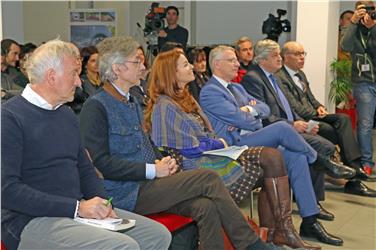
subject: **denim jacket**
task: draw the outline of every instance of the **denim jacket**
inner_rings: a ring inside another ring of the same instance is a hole
[[[118,156],[129,161],[144,162],[153,163],[155,159],[155,155],[151,144],[146,135],[143,131],[141,126],[142,116],[142,110],[139,104],[134,102],[123,103],[118,100],[105,91],[101,91],[92,98],[103,104],[104,108],[106,109],[108,124],[108,137],[110,154]],[[104,180],[105,188],[109,195],[113,197],[113,204],[117,207],[130,211],[134,210],[138,194],[139,186],[139,182],[135,181],[122,181]]]

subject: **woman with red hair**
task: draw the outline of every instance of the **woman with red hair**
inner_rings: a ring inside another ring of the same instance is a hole
[[[262,210],[272,210],[270,214],[271,218],[263,218],[273,221],[274,227],[270,229],[269,240],[277,244],[283,244],[295,248],[302,247],[308,249],[319,249],[321,248],[309,245],[302,240],[295,230],[291,218],[291,206],[288,186],[279,183],[288,183],[288,179],[281,154],[276,149],[265,147],[251,147],[243,152],[235,163],[241,165],[242,174],[238,176],[223,174],[232,160],[222,156],[209,156],[202,154],[205,151],[224,148],[228,145],[224,140],[215,136],[210,123],[198,104],[189,93],[187,84],[194,79],[193,68],[182,52],[174,50],[158,54],[155,60],[151,71],[149,84],[150,98],[145,114],[145,129],[151,133],[152,139],[156,145],[169,153],[173,152],[179,161],[180,166],[184,171],[196,168],[211,168],[219,173],[233,198],[237,203],[248,196],[257,183],[261,181],[263,189],[260,193],[260,199],[259,206],[263,206]]]

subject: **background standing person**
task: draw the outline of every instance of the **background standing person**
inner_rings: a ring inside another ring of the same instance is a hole
[[[343,50],[350,52],[352,61],[352,72],[353,92],[356,102],[357,118],[358,116],[357,130],[358,140],[360,147],[361,155],[361,160],[364,170],[370,175],[374,169],[375,162],[373,158],[373,134],[374,118],[376,110],[376,20],[371,17],[372,15],[375,19],[375,5],[373,1],[358,1],[355,6],[355,10],[348,28],[343,37],[341,43]],[[373,11],[365,8],[373,9]]]
[[[354,11],[350,10],[345,10],[347,11],[342,12],[340,16],[339,23],[339,27],[338,46],[338,60],[342,60],[346,59],[350,60],[351,58],[350,53],[343,50],[340,45],[340,41],[342,40],[344,34],[347,29],[348,26],[351,22],[352,15],[354,14]]]
[[[168,41],[172,42],[176,42],[182,44],[185,49],[187,44],[188,38],[188,30],[178,24],[179,15],[179,11],[177,7],[173,6],[168,6],[166,9],[166,19],[168,26],[162,30],[160,30],[158,40],[158,45],[159,49],[162,48],[163,44]]]

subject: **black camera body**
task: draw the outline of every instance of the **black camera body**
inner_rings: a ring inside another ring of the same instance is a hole
[[[144,35],[147,36],[151,33],[156,32],[158,32],[165,27],[164,18],[166,17],[165,8],[163,7],[159,7],[159,3],[153,2],[151,6],[150,10],[145,17],[145,22]]]
[[[287,11],[281,9],[277,9],[277,13],[278,15],[276,18],[273,14],[269,14],[269,17],[263,22],[262,31],[263,34],[267,34],[267,39],[270,39],[275,41],[278,42],[278,38],[282,32],[290,32],[291,30],[291,25],[290,21],[286,19],[282,20],[281,19],[282,16],[286,15]]]
[[[373,6],[365,6],[364,8],[369,16],[374,20],[376,19],[376,14],[375,7]]]

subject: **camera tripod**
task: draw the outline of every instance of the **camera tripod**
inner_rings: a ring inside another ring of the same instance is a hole
[[[157,55],[159,51],[158,45],[154,45],[148,44],[147,49],[146,55],[146,59],[148,63],[148,65],[152,65],[154,59]]]

